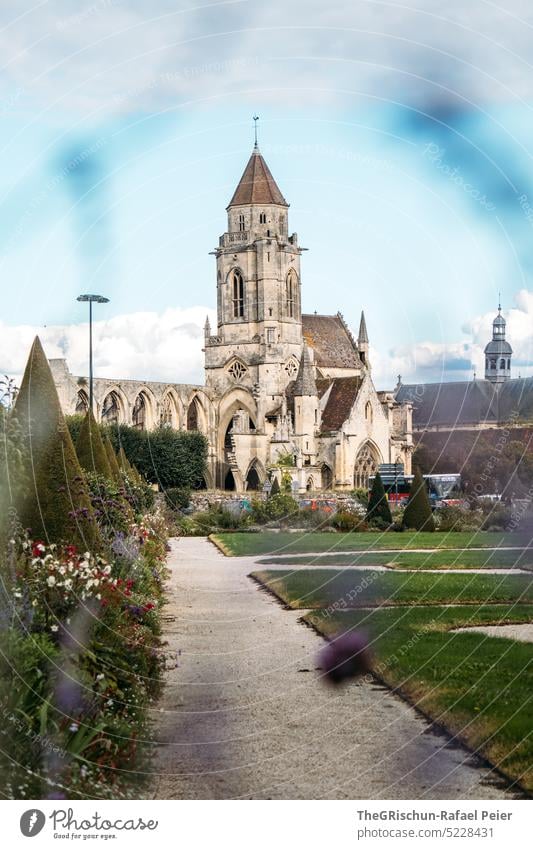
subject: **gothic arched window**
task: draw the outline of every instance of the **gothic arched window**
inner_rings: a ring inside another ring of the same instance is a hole
[[[505,360],[503,357],[501,360],[500,358],[500,369],[505,369],[506,365]]]
[[[294,317],[294,309],[295,287],[295,273],[291,270],[288,274],[286,280],[286,312],[288,317]]]
[[[187,431],[195,431],[199,430],[198,423],[198,403],[196,399],[197,398],[193,398],[188,408],[187,415]]]
[[[140,393],[137,397],[133,408],[132,417],[132,423],[134,428],[141,430],[146,429],[146,402],[144,394]]]
[[[77,397],[77,401],[75,409],[75,414],[85,414],[88,410],[88,406],[89,408],[87,393],[83,390],[79,390]]]
[[[259,216],[259,223],[262,224],[266,224],[266,213],[260,213]]]
[[[244,281],[241,272],[237,269],[232,272],[232,293],[233,317],[238,318],[244,316]]]
[[[103,402],[101,416],[102,421],[106,424],[112,424],[119,423],[120,417],[120,410],[118,397],[115,391],[111,391],[105,398]]]

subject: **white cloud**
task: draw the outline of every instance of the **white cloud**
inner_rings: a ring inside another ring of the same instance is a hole
[[[163,313],[141,312],[118,316],[106,321],[94,321],[93,326],[94,360],[95,376],[112,378],[158,380],[179,383],[203,383],[203,325],[208,314],[213,328],[216,324],[216,316],[209,308],[198,306],[186,309],[167,309]],[[33,338],[39,334],[48,358],[65,357],[72,374],[86,375],[88,371],[88,324],[57,325],[41,328],[28,325],[12,326],[0,323],[0,373],[8,374],[20,379]]]
[[[188,309],[168,309],[161,313],[139,312],[117,316],[107,321],[95,321],[93,325],[95,376],[112,378],[156,380],[178,383],[203,383],[203,327],[208,314],[212,328],[216,327],[216,313],[208,307],[196,306]],[[424,341],[411,346],[403,345],[393,347],[389,352],[370,349],[374,380],[379,388],[393,388],[400,373],[404,382],[426,382],[471,379],[474,363],[478,378],[484,375],[484,347],[491,337],[494,311],[476,317],[463,329],[470,339],[447,343]],[[65,357],[73,374],[87,374],[88,324],[55,325],[43,328],[27,325],[12,326],[0,322],[0,372],[20,378],[34,335],[39,335],[49,358]],[[507,323],[507,338],[513,348],[513,376],[533,375],[533,291],[522,289],[515,296],[516,307],[504,312]]]
[[[398,374],[402,375],[403,382],[428,382],[472,379],[474,367],[478,378],[484,377],[484,347],[492,337],[492,323],[497,311],[491,311],[476,317],[462,328],[470,339],[449,343],[426,341],[410,346],[396,346],[391,349],[388,357],[379,351],[371,352],[376,382],[381,386],[394,386]],[[522,289],[515,296],[516,306],[503,312],[507,322],[506,337],[513,349],[512,371],[513,377],[533,375],[533,290]]]

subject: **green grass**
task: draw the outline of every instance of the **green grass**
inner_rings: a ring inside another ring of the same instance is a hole
[[[338,572],[333,570],[315,569],[298,571],[278,570],[255,571],[252,576],[292,609],[327,608],[331,610],[371,606],[455,604],[477,604],[514,601],[533,602],[533,576],[525,575],[456,574],[375,572],[361,569],[348,569]]]
[[[507,607],[486,605],[480,610],[470,607],[390,608],[367,611],[347,610],[329,614],[325,611],[315,611],[306,615],[304,619],[328,638],[341,631],[363,628],[370,636],[375,657],[375,672],[389,685],[396,688],[413,703],[464,743],[480,752],[512,779],[533,791],[533,645],[503,638],[490,638],[478,633],[449,633],[451,628],[468,625],[513,623],[533,621],[532,607],[517,605]]]
[[[340,566],[361,565],[365,566],[382,565],[404,569],[461,569],[484,568],[516,568],[531,569],[533,565],[533,549],[509,550],[487,549],[480,551],[466,549],[457,551],[447,550],[432,552],[404,552],[392,554],[385,551],[366,553],[336,554],[270,557],[260,561],[260,565],[293,566]]]
[[[472,547],[492,548],[504,545],[521,546],[531,545],[530,535],[490,532],[463,532],[427,533],[423,532],[383,533],[364,532],[360,533],[336,533],[307,532],[299,533],[263,531],[258,533],[231,533],[214,535],[210,538],[230,556],[257,555],[269,554],[322,553],[338,551],[357,551],[372,549],[376,551],[395,549],[447,549],[451,548],[464,549]]]

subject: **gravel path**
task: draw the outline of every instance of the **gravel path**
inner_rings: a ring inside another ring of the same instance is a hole
[[[244,798],[269,799],[325,798],[386,799],[444,798],[500,799],[512,797],[471,754],[431,731],[429,724],[404,702],[376,683],[354,683],[339,692],[324,685],[315,669],[317,653],[324,641],[297,620],[301,613],[286,611],[247,577],[254,564],[253,558],[227,558],[202,537],[172,540],[170,593],[165,632],[169,652],[181,652],[177,666],[168,669],[164,694],[155,715],[158,746],[150,785],[152,798],[172,799]]]

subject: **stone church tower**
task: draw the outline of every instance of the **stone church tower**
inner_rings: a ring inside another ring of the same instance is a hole
[[[237,383],[251,390],[257,401],[257,421],[253,423],[255,428],[262,429],[267,409],[281,402],[281,397],[289,381],[295,378],[302,349],[300,274],[300,250],[296,234],[288,235],[288,206],[256,144],[227,209],[228,229],[219,239],[219,245],[215,252],[217,269],[217,335],[211,335],[211,328],[206,323],[205,338],[205,370],[207,386],[222,394]]]

